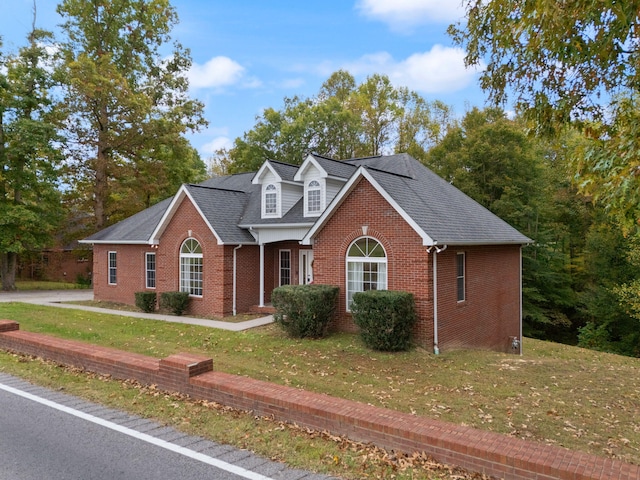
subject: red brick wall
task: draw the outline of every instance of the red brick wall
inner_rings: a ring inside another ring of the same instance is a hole
[[[350,315],[346,310],[346,270],[345,259],[348,248],[355,239],[364,236],[362,227],[367,226],[367,236],[374,238],[384,246],[387,257],[387,271],[388,289],[414,292],[417,311],[421,320],[415,330],[416,339],[422,344],[427,345],[433,336],[432,274],[431,266],[426,248],[422,244],[422,240],[400,215],[366,180],[362,180],[338,209],[315,239],[314,248],[314,281],[318,283],[338,285],[340,289],[338,304],[338,317],[334,326],[341,330],[354,331],[356,328]]]
[[[399,214],[372,186],[363,178],[314,240],[315,282],[340,286],[337,318],[332,327],[340,330],[355,331],[356,327],[346,309],[346,253],[351,243],[363,235],[363,226],[367,226],[367,235],[377,240],[384,246],[387,256],[388,289],[414,293],[419,320],[414,332],[415,340],[426,348],[433,348],[433,267],[431,255],[438,255],[438,332],[440,349],[467,348],[488,348],[510,352],[510,336],[519,337],[520,313],[520,246],[488,246],[457,248],[452,246],[439,254],[429,254],[420,237]],[[459,250],[466,253],[466,300],[458,304],[456,294],[456,254]]]
[[[438,323],[439,343],[440,349],[467,348],[471,347],[484,348],[508,352],[512,351],[510,337],[520,337],[520,245],[506,246],[450,247],[438,255]],[[456,257],[458,253],[464,253],[466,266],[465,279],[465,301],[457,302],[456,273]]]
[[[180,290],[180,248],[187,238],[194,238],[202,245],[203,255],[203,297],[192,296],[187,314],[220,316],[231,315],[233,311],[233,252],[236,245],[218,245],[215,237],[189,199],[185,197],[162,236],[157,249],[147,245],[102,245],[98,244],[94,246],[94,295],[96,299],[131,304],[135,303],[134,292],[145,290],[145,252],[156,252],[156,291],[159,299],[162,292]],[[257,246],[244,246],[237,250],[237,312],[248,311],[251,306],[258,303],[258,293],[259,251]],[[117,251],[117,285],[108,285],[108,251]]]
[[[0,349],[37,356],[121,379],[132,379],[148,384],[155,384],[162,390],[187,394],[193,398],[213,401],[260,415],[339,435],[406,453],[425,452],[440,462],[460,466],[469,470],[512,480],[549,480],[553,479],[594,480],[635,480],[640,478],[640,466],[555,446],[547,445],[404,413],[326,395],[214,371],[212,359],[198,355],[179,353],[160,360],[142,355],[19,330],[17,322],[0,319]]]

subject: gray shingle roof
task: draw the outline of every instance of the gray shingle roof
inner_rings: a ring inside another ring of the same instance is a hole
[[[368,168],[369,173],[380,185],[432,240],[438,244],[462,245],[479,244],[502,244],[506,243],[521,244],[530,243],[529,239],[500,218],[406,154],[398,163],[418,163],[409,166],[409,171],[413,172],[414,178],[394,173],[388,173],[389,170],[396,170],[395,166],[390,168],[375,161],[377,168]]]
[[[349,179],[361,165],[405,213],[433,240],[439,244],[463,245],[473,244],[530,243],[529,239],[485,208],[432,172],[407,154],[398,154],[354,159],[343,162],[317,155],[313,156],[329,175]],[[253,237],[246,229],[238,226],[256,225],[311,224],[317,219],[303,217],[303,200],[298,201],[281,219],[261,219],[261,187],[252,183],[255,172],[212,178],[198,185],[185,186],[204,216],[224,243],[253,243]],[[173,199],[167,199],[87,238],[86,243],[147,243]],[[278,162],[271,162],[283,180],[292,181],[298,167]]]
[[[148,243],[152,234],[172,200],[172,198],[168,198],[120,222],[110,226],[86,238],[85,243],[101,242],[120,243]]]
[[[213,188],[203,185],[187,185],[186,187],[195,202],[200,209],[203,215],[221,239],[223,243],[253,243],[255,240],[248,230],[240,228],[239,225],[245,205],[251,195],[242,191]]]
[[[329,176],[348,179],[358,168],[347,161],[341,161],[321,156],[313,153],[313,157],[323,169],[327,172]]]

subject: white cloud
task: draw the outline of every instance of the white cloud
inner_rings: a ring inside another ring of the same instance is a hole
[[[213,155],[219,150],[223,148],[230,149],[233,145],[233,141],[225,136],[221,136],[215,138],[209,142],[202,145],[199,149],[201,156],[208,157]]]
[[[423,24],[444,23],[452,23],[464,17],[463,0],[358,0],[357,9],[361,11],[364,16],[387,23],[395,30],[400,30],[405,28]]]
[[[245,69],[241,65],[227,57],[223,56],[218,56],[212,58],[202,65],[195,63],[192,66],[187,75],[191,88],[217,88],[237,84],[244,77]]]
[[[476,69],[467,69],[464,64],[464,53],[463,49],[435,45],[430,51],[414,54],[404,60],[396,61],[388,52],[380,52],[363,56],[354,62],[341,66],[355,76],[363,76],[377,73],[387,75],[394,85],[407,87],[418,92],[433,94],[459,91],[465,88],[475,81],[475,74],[484,68],[484,64]],[[337,70],[327,65],[322,66],[329,71]]]

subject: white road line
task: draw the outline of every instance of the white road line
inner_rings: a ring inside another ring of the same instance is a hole
[[[60,411],[94,423],[157,446],[213,466],[250,480],[273,480],[271,478],[229,463],[177,445],[141,432],[131,429],[83,412],[57,403],[0,383],[0,389]]]

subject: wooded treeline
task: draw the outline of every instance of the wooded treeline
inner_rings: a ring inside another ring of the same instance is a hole
[[[173,194],[182,183],[203,180],[206,175],[206,166],[184,135],[205,125],[202,105],[188,96],[186,74],[191,64],[189,53],[178,43],[171,44],[171,54],[166,53],[171,31],[178,19],[168,0],[111,0],[107,1],[63,0],[56,9],[63,20],[60,38],[36,28],[37,18],[35,1],[33,28],[19,52],[0,52],[0,273],[3,290],[14,289],[17,255],[50,246],[54,240],[62,244],[85,236],[120,220]]]
[[[640,122],[637,24],[640,0],[627,2],[551,1],[535,7],[517,0],[468,0],[466,21],[449,29],[455,41],[466,51],[468,65],[488,62],[481,79],[493,107],[471,109],[459,117],[449,106],[393,84],[387,76],[374,73],[359,84],[349,72],[337,71],[325,81],[315,96],[285,98],[281,108],[266,108],[251,129],[228,150],[217,152],[210,175],[257,170],[266,159],[299,164],[309,151],[340,159],[406,151],[535,241],[523,249],[525,335],[631,355],[640,356],[640,238],[637,225],[640,218]],[[64,21],[60,39],[34,28],[19,52],[0,52],[0,263],[3,289],[13,289],[16,255],[48,245],[60,231],[81,237],[120,220],[175,193],[181,183],[203,180],[207,169],[184,135],[205,125],[202,105],[188,96],[186,74],[191,64],[188,51],[175,42],[166,53],[177,17],[168,0],[63,0],[57,8]],[[515,112],[508,115],[501,107],[509,96],[515,97]]]

